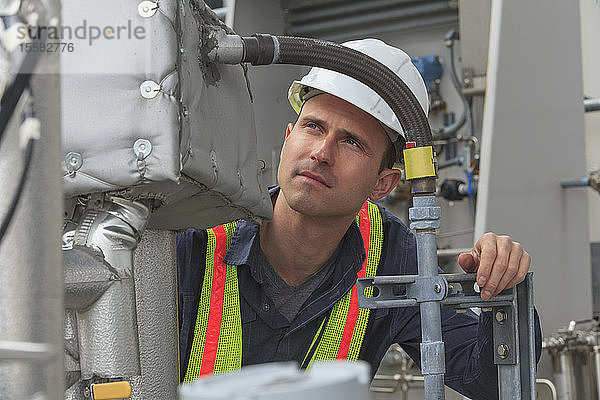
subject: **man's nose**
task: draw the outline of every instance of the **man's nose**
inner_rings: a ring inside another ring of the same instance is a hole
[[[335,141],[328,138],[322,138],[316,145],[311,154],[311,159],[319,163],[333,165],[335,157],[335,152],[336,150],[335,145]]]

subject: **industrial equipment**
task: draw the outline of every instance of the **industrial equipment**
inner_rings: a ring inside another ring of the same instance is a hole
[[[258,159],[254,106],[257,89],[251,85],[247,63],[314,63],[306,57],[288,57],[286,49],[302,45],[311,53],[340,51],[339,46],[276,35],[238,36],[218,18],[234,15],[223,7],[215,15],[202,0],[84,2],[72,0],[13,0],[0,3],[0,183],[0,320],[0,399],[172,399],[178,395],[176,274],[173,230],[210,226],[239,218],[261,221],[271,217],[271,203],[263,182],[268,163]],[[393,299],[395,304],[422,304],[424,376],[410,381],[425,381],[427,398],[443,397],[443,347],[438,317],[440,306],[492,308],[500,377],[502,398],[536,398],[532,336],[532,279],[491,302],[481,303],[472,287],[473,276],[438,275],[437,253],[457,254],[448,238],[496,229],[515,232],[520,241],[536,250],[541,303],[549,314],[550,303],[558,315],[587,313],[588,305],[575,301],[556,307],[557,286],[577,299],[590,289],[568,279],[586,270],[587,241],[572,233],[589,221],[576,190],[560,191],[560,186],[589,186],[598,191],[598,170],[583,178],[561,181],[560,176],[583,176],[580,114],[598,110],[598,98],[585,98],[581,109],[581,75],[557,73],[581,58],[571,33],[560,34],[562,26],[577,27],[573,6],[562,2],[521,4],[474,0],[403,3],[389,0],[340,2],[283,0],[276,6],[285,8],[288,33],[335,39],[441,26],[448,55],[414,59],[430,79],[434,111],[456,104],[458,118],[447,112],[444,127],[430,130],[424,115],[412,115],[401,122],[411,127],[408,155],[430,151],[438,169],[415,174],[407,164],[403,199],[418,194],[410,211],[401,203],[418,232],[420,276],[368,281],[369,287],[379,285],[383,297],[363,299],[376,308]],[[600,398],[598,325],[596,319],[572,324],[545,339],[544,348],[551,357],[558,399]],[[339,381],[317,382],[311,391],[348,389],[346,400],[363,394],[364,372],[339,373]],[[453,227],[446,210],[465,197],[470,226],[436,233],[437,227]],[[376,83],[352,63],[330,58],[324,65]],[[409,99],[398,81],[386,95],[396,113]],[[266,366],[239,381],[275,368],[285,380],[302,381],[294,367]],[[442,94],[442,62],[459,96],[459,103]],[[530,27],[540,9],[547,11],[548,26]],[[408,294],[401,299],[386,292],[388,286],[402,284]],[[539,222],[552,217],[563,222],[556,228]],[[183,398],[199,399],[193,389],[182,389]],[[569,131],[569,146],[556,147]],[[235,377],[215,378],[227,386]],[[562,56],[547,65],[558,47]],[[514,193],[531,185],[527,196]],[[511,149],[510,162],[499,153]],[[526,168],[513,160],[530,160]],[[508,12],[508,6],[519,7],[519,13]],[[573,264],[565,273],[565,259]]]

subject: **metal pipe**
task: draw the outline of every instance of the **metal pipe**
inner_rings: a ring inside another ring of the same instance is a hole
[[[41,75],[34,75],[30,83],[35,98],[22,97],[8,124],[0,149],[0,218],[4,218],[7,204],[13,193],[18,175],[15,170],[20,169],[22,152],[19,147],[18,135],[24,111],[40,120],[41,135],[32,157],[31,169],[12,223],[0,245],[0,338],[13,343],[0,343],[0,399],[30,399],[34,398],[59,399],[63,397],[64,384],[63,361],[63,296],[62,292],[63,276],[59,237],[62,209],[62,191],[60,185],[60,159],[61,145],[60,128],[59,53],[44,53],[39,60],[39,68],[49,73]],[[50,1],[48,7],[57,7],[57,1]],[[47,9],[49,16],[56,16]]]
[[[566,179],[561,181],[561,187],[578,187],[589,186],[589,178],[585,177],[587,178],[578,178]]]
[[[425,385],[425,398],[429,400],[438,399],[444,399],[445,352],[441,329],[441,311],[439,302],[433,300],[420,302],[422,341],[420,346],[421,358],[421,367]],[[411,229],[416,229],[416,237],[419,278],[438,277],[437,251],[435,229],[439,227],[439,207],[436,207],[435,196],[417,196],[413,198],[413,207],[408,211],[411,222]],[[435,288],[425,288],[433,291]]]
[[[559,359],[560,367],[563,378],[563,393],[559,393],[560,398],[566,400],[576,399],[576,385],[574,372],[572,367],[573,363],[572,357],[572,353],[568,351],[563,351],[559,353]]]
[[[584,104],[585,112],[600,111],[600,98],[592,98],[588,99],[584,99]]]
[[[376,25],[382,22],[402,18],[411,18],[455,9],[449,5],[447,1],[442,3],[435,3],[415,6],[409,8],[386,10],[343,18],[338,18],[316,23],[306,23],[296,27],[292,26],[286,30],[287,34],[295,36],[308,35],[315,35],[315,33],[339,29],[359,25]]]
[[[471,252],[472,248],[455,248],[453,249],[439,249],[437,250],[437,254],[438,258],[444,258],[455,257],[463,253],[467,253]]]
[[[557,392],[556,388],[551,380],[542,378],[535,379],[537,384],[544,385],[548,386],[551,392],[552,400],[556,400],[558,399]]]
[[[449,49],[450,67],[450,74],[451,80],[463,104],[462,112],[458,120],[451,124],[440,129],[436,134],[436,138],[447,139],[456,136],[456,132],[464,125],[470,115],[468,112],[469,106],[462,89],[462,87],[456,71],[454,47],[455,42],[458,37],[457,31],[453,29],[446,34],[446,45]]]
[[[96,296],[99,290],[105,290],[93,305],[76,311],[79,336],[81,379],[129,377],[141,374],[133,274],[133,253],[141,237],[149,216],[149,209],[141,203],[127,200],[121,198],[100,194],[91,197],[83,213],[74,237],[74,250],[78,247],[98,249],[102,251],[103,258],[97,268],[90,268],[89,274],[103,276],[111,273],[112,285],[85,292],[91,296]],[[86,277],[84,272],[76,276],[82,277],[75,285],[85,285]]]
[[[596,395],[600,395],[600,346],[593,346],[594,367],[595,379],[595,391]]]

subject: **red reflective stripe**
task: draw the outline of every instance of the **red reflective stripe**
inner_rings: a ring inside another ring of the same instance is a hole
[[[359,313],[359,310],[357,298],[357,287],[355,283],[352,289],[349,309],[337,357],[337,359],[346,359],[349,351],[352,337],[357,321]],[[356,277],[361,278],[365,277],[369,252],[370,232],[371,224],[368,211],[368,202],[365,202],[359,213],[360,229],[364,245],[366,256],[361,269],[358,273]]]
[[[226,272],[226,266],[223,262],[226,253],[227,235],[222,224],[212,229],[216,237],[216,241],[213,264],[212,289],[211,293],[209,319],[208,318],[206,335],[199,376],[213,373],[215,365],[220,332],[223,309],[223,302]]]

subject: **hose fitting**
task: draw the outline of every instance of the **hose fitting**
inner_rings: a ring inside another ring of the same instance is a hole
[[[277,62],[276,58],[278,58],[279,48],[279,44],[275,36],[267,34],[255,34],[250,37],[241,37],[244,45],[244,55],[243,62],[249,62],[253,65],[269,65]]]

